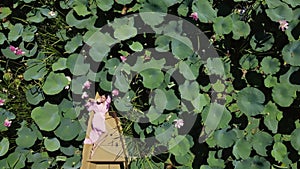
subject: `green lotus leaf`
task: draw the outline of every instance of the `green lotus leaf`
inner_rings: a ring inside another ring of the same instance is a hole
[[[166,62],[166,59],[165,58],[159,59],[161,60],[151,59],[150,61],[146,62],[144,62],[144,58],[142,57],[138,57],[138,58],[135,64],[130,68],[134,71],[137,72],[141,72],[148,69],[156,69],[160,70],[163,69]],[[125,64],[123,67],[124,71],[129,72],[125,69],[127,69],[128,64]]]
[[[114,37],[122,41],[123,40],[127,40],[137,35],[137,29],[135,27],[127,25],[123,25],[123,26],[116,29],[115,29],[114,33]]]
[[[298,152],[299,155],[300,153],[300,128],[297,128],[292,132],[291,137],[291,144]]]
[[[291,8],[287,5],[283,3],[281,3],[281,5],[274,8],[266,9],[266,13],[271,20],[275,22],[278,22],[280,20],[284,20],[291,21],[293,17],[293,12]]]
[[[107,11],[111,9],[114,3],[114,0],[96,0],[96,3],[99,8],[104,11]]]
[[[86,1],[74,1],[73,6],[73,8],[79,16],[85,16],[91,13],[88,9],[88,2]]]
[[[148,24],[152,26],[155,26],[153,25],[152,25],[147,22],[146,23],[144,19],[143,18],[143,17],[148,16],[148,18],[149,18],[153,17],[152,22],[155,19],[159,19],[154,16],[165,15],[165,13],[167,13],[168,8],[167,4],[163,1],[149,0],[150,1],[146,1],[148,2],[143,4],[143,8],[139,9],[141,10],[139,11],[143,13],[140,13],[142,18],[146,24]],[[143,15],[150,12],[154,12],[152,14],[154,15]]]
[[[10,47],[5,48],[7,49],[1,49],[1,51],[3,55],[4,56],[9,59],[14,59],[12,60],[18,59],[22,57],[22,55],[17,55],[8,48]]]
[[[116,1],[117,3],[123,5],[129,4],[134,0],[120,0]]]
[[[32,42],[34,39],[35,34],[37,30],[37,27],[35,26],[26,26],[22,34],[22,39],[26,42]]]
[[[54,131],[55,135],[59,137],[61,140],[65,141],[69,141],[77,137],[81,129],[81,127],[78,121],[77,120],[73,120],[65,118],[63,118],[58,128]]]
[[[66,61],[67,63],[67,59],[65,58],[59,58],[54,64],[53,62],[52,69],[53,71],[57,71],[66,69],[67,68]]]
[[[266,4],[267,4],[269,8],[275,8],[282,5],[284,3],[279,0],[266,0]]]
[[[225,74],[224,65],[223,61],[219,58],[209,58],[208,57],[206,66],[209,72],[209,74],[214,74],[222,76],[226,75]]]
[[[58,12],[57,11],[51,11],[53,12],[54,12],[54,15],[50,15],[50,12],[51,10],[49,8],[43,7],[44,8],[39,8],[39,10],[41,13],[43,15],[50,19],[53,18],[55,18],[58,14]]]
[[[266,77],[264,81],[265,86],[269,88],[272,87],[274,87],[277,83],[277,78],[273,76],[270,75]]]
[[[220,16],[215,19],[214,20],[213,28],[217,35],[218,33],[218,35],[229,34],[233,29],[233,22],[230,16],[226,17],[224,17]]]
[[[219,80],[217,80],[217,82],[213,84],[212,83],[212,87],[215,92],[219,92],[219,93],[224,91],[225,89],[225,85]]]
[[[107,56],[110,51],[110,47],[104,43],[102,42],[97,42],[99,43],[94,43],[91,47],[90,51],[89,49],[89,54],[95,62],[101,62],[105,56]]]
[[[249,158],[252,148],[249,142],[243,138],[242,138],[238,140],[237,140],[234,146],[233,145],[233,149],[232,152],[236,159],[245,159]]]
[[[200,21],[206,23],[210,23],[214,20],[213,19],[217,17],[217,13],[213,8],[212,4],[208,1],[194,1],[193,5],[192,6],[192,10],[193,12],[197,12]]]
[[[263,113],[264,114],[265,114],[264,120],[264,124],[266,125],[268,129],[272,131],[272,133],[277,133],[278,125],[279,121],[283,118],[283,113],[279,110],[278,110],[276,105],[274,103],[270,102],[265,106]]]
[[[184,4],[182,4],[178,7],[177,12],[179,16],[183,16],[186,17],[188,13],[189,9],[187,5],[183,3]]]
[[[190,40],[186,44],[186,42],[182,40],[184,39],[172,39],[171,46],[172,51],[173,55],[176,55],[174,56],[180,59],[184,59],[189,57],[193,55],[194,53],[193,48],[191,48],[190,44]]]
[[[233,35],[233,39],[237,40],[241,38],[239,37],[246,37],[250,34],[251,28],[250,30],[250,25],[248,23],[241,21],[232,21],[234,22],[233,25],[233,31],[232,29]]]
[[[164,74],[161,70],[152,68],[144,70],[139,74],[143,77],[143,83],[144,87],[151,89],[157,88],[163,83],[164,79]]]
[[[62,147],[61,145],[60,150],[61,152],[68,156],[71,156],[75,154],[76,150],[77,150],[79,149],[71,145],[68,147]]]
[[[25,45],[23,41],[21,44],[20,42],[20,48],[23,49],[24,53],[25,51],[25,56],[27,57],[31,57],[35,55],[37,53],[38,49],[38,44],[35,42],[33,47],[30,49],[25,48]]]
[[[15,41],[20,37],[21,37],[22,34],[24,29],[23,25],[19,23],[16,24],[11,28],[9,33],[8,34],[8,39],[10,42]]]
[[[205,126],[206,133],[208,133],[214,130],[221,128],[225,128],[229,125],[228,124],[232,118],[231,114],[224,106],[217,103],[212,103],[204,109],[201,115]]]
[[[265,158],[257,156],[252,157],[254,158],[249,158],[245,160],[237,161],[233,161],[233,165],[235,166],[235,169],[247,169],[245,168],[250,169],[270,169],[271,166],[270,165],[269,160],[268,162]]]
[[[262,60],[261,65],[263,67],[261,67],[264,72],[264,73],[269,74],[273,74],[277,73],[280,69],[280,63],[278,59],[277,58],[273,58],[269,56],[267,57],[266,57]]]
[[[13,166],[14,169],[21,169],[25,167],[26,156],[22,153],[16,152],[14,152],[10,154],[9,155],[6,159],[7,162],[9,166]]]
[[[181,95],[181,98],[185,99],[189,101],[191,101],[197,98],[199,94],[200,90],[199,88],[199,84],[195,81],[191,82],[189,81],[185,81],[183,84],[179,85],[179,91]]]
[[[37,107],[32,110],[31,116],[41,130],[48,131],[52,131],[58,126],[60,122],[60,118],[59,111],[57,105],[54,105],[47,102],[43,107]]]
[[[198,113],[202,112],[202,111],[204,107],[205,106],[210,103],[210,101],[209,96],[203,94],[199,94],[195,99],[191,101],[191,102],[194,107],[196,112]]]
[[[155,91],[154,89],[154,100],[153,98],[155,108],[160,112],[163,112],[166,107],[167,103],[167,99],[166,95],[164,91],[160,89],[156,89]]]
[[[154,135],[155,133],[155,137],[162,145],[166,145],[171,141],[169,140],[173,137],[172,135],[174,134],[175,130],[175,128],[171,126],[173,125],[170,123],[164,123],[163,125],[159,125],[159,126],[155,128]],[[157,113],[158,116],[150,123],[155,124],[155,119],[157,119],[162,115]]]
[[[28,22],[39,23],[43,22],[45,20],[45,16],[44,18],[39,10],[35,10],[33,11],[32,11],[28,13],[27,13],[26,17],[27,15],[27,19],[26,19]]]
[[[120,62],[119,59],[115,58],[114,58],[107,60],[105,64],[106,68],[108,69],[108,73],[112,75],[114,75],[116,70],[117,66],[119,66]]]
[[[191,164],[193,163],[194,157],[195,155],[191,153],[186,153],[188,154],[180,155],[175,156],[176,163],[177,162],[180,164],[186,165]]]
[[[291,84],[283,83],[277,83],[279,84],[275,85],[272,91],[272,97],[275,102],[276,103],[281,106],[284,107],[289,107],[293,102],[296,97],[296,89],[291,86],[289,85]]]
[[[66,67],[67,65],[67,67],[73,75],[83,75],[87,73],[89,69],[89,64],[85,63],[84,60],[84,56],[83,56],[79,54],[73,54],[71,55],[67,58]]]
[[[71,84],[71,91],[75,94],[82,94],[82,87],[84,83],[88,80],[86,76],[78,76],[80,77],[73,78]]]
[[[35,133],[36,132],[34,132],[30,129],[24,126],[18,131],[18,136],[16,140],[17,145],[20,147],[24,148],[28,148],[32,147],[35,143],[37,139],[37,137]]]
[[[254,35],[253,36],[250,41],[250,44],[253,50],[260,52],[264,52],[269,50],[271,49],[273,45],[275,40],[274,39],[273,35],[271,33],[265,32],[259,32]]]
[[[171,138],[169,141],[169,152],[176,156],[184,155],[188,153],[189,152],[191,147],[192,147],[194,143],[191,137],[192,136],[186,135],[187,136],[178,135],[174,138]]]
[[[0,33],[0,44],[2,45],[7,39],[5,35],[1,32]]]
[[[9,7],[1,7],[0,19],[2,20],[3,19],[10,15],[12,12]]]
[[[3,156],[8,152],[10,143],[9,142],[8,138],[3,138],[0,143],[0,157]]]
[[[300,66],[300,41],[294,41],[296,42],[291,42],[284,47],[282,51],[283,58],[287,63],[292,65],[295,66]]]
[[[82,36],[78,34],[69,41],[67,43],[65,46],[65,49],[67,53],[74,53],[72,52],[76,51],[77,48],[82,45]]]
[[[60,143],[58,139],[56,138],[46,138],[44,141],[45,148],[49,151],[52,152],[58,150],[60,147]]]
[[[115,74],[115,81],[113,83],[114,87],[118,89],[119,91],[123,92],[127,92],[130,88],[129,83],[130,83],[128,78],[127,78],[126,74],[121,72],[118,69]]]
[[[66,162],[63,164],[62,168],[70,169],[73,168],[80,168],[81,164],[81,156],[77,155],[75,155],[75,156],[67,158]]]
[[[209,156],[207,160],[208,164],[215,169],[216,168],[225,168],[225,164],[224,160],[215,158],[216,154],[216,152],[212,151],[210,151],[208,155]]]
[[[286,157],[287,159],[288,154],[286,146],[282,143],[280,142],[276,142],[273,146],[273,148],[271,152],[271,154],[275,159],[275,160],[279,162],[283,162]]]
[[[39,104],[41,101],[45,99],[43,91],[39,88],[37,86],[33,86],[33,87],[27,90],[25,94],[26,94],[26,98],[29,103],[35,105]]]
[[[69,82],[68,81],[68,80],[63,73],[56,73],[50,72],[50,73],[46,79],[46,80],[42,88],[44,92],[48,95],[53,95],[57,94],[63,90],[65,86],[67,86]]]
[[[156,47],[155,49],[159,52],[166,52],[170,50],[169,43],[170,45],[171,40],[169,36],[161,35],[162,36],[158,36],[155,41],[155,45]]]
[[[248,116],[254,116],[261,113],[264,109],[263,102],[264,104],[265,99],[265,95],[259,90],[255,88],[251,87],[247,87],[240,91],[237,95],[237,104],[242,113],[243,113]]]
[[[129,45],[130,49],[136,52],[139,52],[143,50],[143,45],[139,42],[133,42],[130,46]]]
[[[27,68],[25,72],[24,73],[24,79],[27,81],[34,80],[38,80],[43,78],[48,72],[47,67],[46,69],[46,65],[42,60],[34,59],[31,59],[27,60]]]
[[[283,2],[285,2],[290,5],[294,8],[300,5],[300,1],[298,0],[283,0]]]
[[[273,137],[269,134],[266,132],[260,131],[262,132],[258,132],[253,135],[253,139],[251,143],[253,148],[259,155],[264,156],[268,156],[267,151],[267,146],[270,146],[271,145],[273,141]]]
[[[164,21],[164,18],[165,14],[163,13],[151,12],[151,10],[149,11],[140,13],[141,19],[142,17],[143,22],[146,22],[144,23],[153,27],[160,24]],[[148,6],[147,4],[146,7]]]
[[[245,55],[240,59],[239,63],[242,67],[243,69],[248,70],[256,68],[258,65],[258,60],[257,60],[255,55],[247,54]]]
[[[94,27],[94,24],[98,17],[96,16],[92,16],[88,18],[79,20],[74,16],[74,10],[70,10],[66,17],[66,21],[68,25],[73,26],[80,29],[85,28]]]
[[[89,30],[91,31],[88,31],[84,34],[83,38],[84,42],[90,46],[92,46],[96,43],[99,43],[97,44],[101,45],[105,44],[109,46],[113,45],[117,42],[119,41],[111,37],[112,36],[108,33],[103,33],[98,30]]]
[[[192,67],[186,63],[188,62],[182,62],[184,61],[180,62],[179,63],[179,72],[186,78],[184,79],[191,80],[195,80],[197,78],[194,73],[191,69],[190,67]]]
[[[174,90],[170,89],[164,92],[166,97],[167,104],[166,105],[166,109],[168,110],[172,110],[176,109],[179,105],[180,101],[175,94]]]
[[[215,141],[217,145],[218,146],[222,148],[227,148],[233,145],[236,139],[236,133],[232,130],[227,131],[227,129],[220,129],[222,130],[218,130],[214,132],[213,138]]]

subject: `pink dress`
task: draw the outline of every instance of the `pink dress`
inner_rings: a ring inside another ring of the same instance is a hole
[[[87,138],[84,140],[84,144],[93,144],[98,140],[101,135],[101,134],[106,132],[105,117],[106,112],[108,111],[110,102],[111,102],[111,99],[108,95],[108,97],[104,103],[97,104],[96,101],[91,101],[87,103],[88,112],[89,111],[94,111],[94,116],[92,120],[92,129],[89,135],[89,138]]]

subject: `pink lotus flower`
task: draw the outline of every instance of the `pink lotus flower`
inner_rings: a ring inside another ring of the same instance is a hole
[[[191,13],[190,17],[196,21],[198,20],[198,13],[196,12],[192,12],[194,13]]]
[[[83,92],[81,98],[84,99],[89,97],[87,93],[88,92]]]
[[[278,21],[280,25],[279,27],[282,31],[286,31],[284,30],[288,29],[288,22],[285,20],[280,20]]]
[[[184,121],[181,119],[177,119],[173,121],[175,122],[175,127],[178,128],[182,127],[184,125]]]
[[[90,89],[91,82],[87,81],[86,81],[83,86],[82,88],[85,89],[83,88]]]
[[[7,119],[6,118],[3,125],[7,127],[10,127],[12,122],[13,121],[11,121]]]
[[[120,56],[120,60],[121,58],[122,62],[124,62],[128,59],[127,58],[126,56]]]
[[[15,47],[11,45],[9,46],[11,47],[9,47],[12,52],[17,55],[24,55],[25,53],[26,52],[22,51],[22,49],[17,48],[19,47]]]
[[[119,90],[118,89],[114,89],[112,92],[112,96],[118,96],[119,94]]]
[[[0,98],[0,106],[3,106],[5,102],[5,100]]]

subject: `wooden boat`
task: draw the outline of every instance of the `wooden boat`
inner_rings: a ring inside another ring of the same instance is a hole
[[[81,169],[126,169],[128,165],[126,149],[124,140],[122,136],[122,129],[119,122],[116,112],[106,112],[105,118],[106,128],[107,132],[101,135],[99,139],[99,143],[93,151],[93,144],[84,144],[83,148],[82,157],[82,164]],[[89,134],[91,130],[93,115],[94,117],[94,112],[92,111],[89,118],[88,123],[86,134],[86,138],[89,138]],[[95,99],[97,99],[101,96],[97,93]]]

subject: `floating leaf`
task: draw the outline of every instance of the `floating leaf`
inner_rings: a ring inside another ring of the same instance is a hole
[[[274,157],[276,161],[281,162],[288,156],[288,154],[286,146],[284,144],[280,142],[276,142],[273,146],[273,148],[271,152],[272,156]]]
[[[166,107],[167,110],[171,110],[176,109],[179,105],[180,101],[175,94],[174,90],[170,89],[172,90],[165,91],[166,98],[167,102]]]
[[[67,63],[67,59],[65,58],[59,58],[54,64],[53,62],[52,69],[53,71],[57,71],[66,69],[67,68],[66,61]]]
[[[92,58],[95,62],[99,62],[103,61],[103,58],[108,55],[108,54],[110,51],[110,47],[106,44],[100,41],[100,42],[95,43],[92,45],[90,51],[89,49],[89,53]]]
[[[237,104],[240,110],[248,116],[254,116],[261,113],[263,111],[264,107],[262,104],[263,104],[265,100],[265,96],[264,95],[261,91],[255,88],[251,87],[247,87],[240,91],[237,96]]]
[[[269,134],[266,132],[260,131],[262,132],[258,132],[254,134],[253,139],[251,145],[252,143],[253,148],[259,155],[264,156],[268,156],[267,153],[267,146],[271,145],[273,141],[273,137]]]
[[[57,94],[63,90],[65,86],[69,85],[68,84],[68,80],[63,73],[56,73],[50,72],[50,73],[46,79],[46,80],[42,88],[45,93],[49,95],[53,95]]]
[[[190,101],[191,101],[197,98],[199,94],[200,90],[199,88],[199,84],[195,81],[191,82],[189,81],[185,81],[183,84],[179,85],[179,90],[182,98],[187,100]]]
[[[74,1],[73,5],[73,9],[75,10],[77,14],[81,16],[85,16],[91,13],[90,12],[89,10],[88,12],[88,5],[87,3],[89,2],[81,1]]]
[[[74,53],[72,52],[76,51],[76,49],[82,45],[82,36],[78,34],[69,41],[67,43],[65,46],[65,49],[67,53]]]
[[[271,33],[265,32],[259,32],[254,35],[253,36],[250,41],[250,44],[253,50],[260,52],[264,52],[269,50],[271,49],[273,45],[275,40],[274,39],[273,35]]]
[[[61,120],[61,123],[58,128],[54,131],[55,135],[59,137],[60,139],[65,141],[69,141],[77,137],[81,129],[81,127],[78,121],[77,120],[73,120],[64,118]]]
[[[144,70],[141,72],[140,73],[143,78],[143,83],[144,87],[151,89],[157,88],[162,84],[164,80],[164,76],[163,72],[160,71],[162,70],[156,69],[151,68],[149,69]]]
[[[134,0],[120,0],[116,1],[117,3],[123,5],[129,4]]]
[[[243,69],[248,70],[256,68],[258,65],[258,60],[257,60],[255,55],[247,54],[243,56],[242,57],[239,62],[239,63],[242,67]]]
[[[22,55],[17,55],[8,48],[10,47],[5,48],[7,49],[1,49],[2,54],[7,58],[10,59],[14,59],[12,60],[18,59],[22,57]]]
[[[30,129],[24,126],[18,131],[18,136],[16,140],[17,145],[23,148],[28,148],[32,147],[35,143],[36,139],[37,141],[37,137],[35,133],[36,132],[34,132]]]
[[[274,87],[277,83],[277,78],[273,76],[267,76],[267,78],[265,78],[264,83],[266,87],[271,88],[269,87]]]
[[[122,41],[123,40],[127,40],[137,35],[137,29],[135,27],[127,25],[123,25],[123,26],[116,29],[115,29],[114,33],[114,37]]]
[[[294,66],[300,66],[300,41],[294,41],[296,42],[291,42],[285,46],[282,50],[283,59],[289,64],[293,65]]]
[[[217,145],[222,148],[227,148],[233,145],[235,141],[236,137],[236,133],[232,130],[227,131],[227,129],[221,129],[223,130],[219,130],[215,131],[213,137],[216,142]]]
[[[8,152],[9,148],[9,140],[7,138],[3,138],[0,143],[0,157],[3,156]]]
[[[180,155],[185,155],[193,145],[192,138],[191,140],[187,137],[191,137],[188,135],[184,136],[180,135],[176,136],[175,138],[171,138],[169,142],[169,149],[170,153],[174,154],[175,156]]]
[[[143,45],[139,42],[133,42],[130,46],[129,45],[130,49],[136,52],[139,52],[143,50]]]
[[[278,22],[280,20],[285,20],[289,21],[292,20],[293,14],[293,12],[291,8],[287,5],[283,3],[279,3],[282,5],[275,7],[277,8],[274,8],[266,9],[266,13],[271,20],[275,22]]]
[[[9,7],[1,7],[0,10],[0,18],[1,20],[4,19],[12,13],[12,12]]]
[[[111,9],[114,3],[114,0],[96,0],[96,3],[99,8],[104,11],[107,11]]]
[[[197,12],[198,14],[199,19],[201,22],[208,23],[213,21],[213,19],[217,17],[217,12],[213,9],[212,4],[208,1],[194,1],[194,4],[193,2],[192,8],[193,12]]]
[[[278,125],[279,121],[283,118],[283,113],[277,109],[277,107],[274,103],[270,102],[265,106],[263,113],[264,114],[265,114],[264,120],[264,124],[268,127],[268,129],[272,131],[272,133],[277,133]]]
[[[286,83],[277,83],[279,84],[275,85],[272,91],[272,97],[275,102],[279,105],[283,107],[288,107],[293,103],[294,99],[296,96],[296,89],[295,89],[288,84]]]
[[[53,152],[54,151],[58,150],[60,147],[60,143],[58,139],[56,138],[46,138],[44,141],[45,148],[49,151]]]
[[[242,139],[237,140],[234,146],[233,147],[233,155],[238,159],[245,159],[249,158],[252,148],[251,144],[246,140],[244,138],[240,138]]]
[[[39,104],[41,101],[45,99],[43,92],[41,89],[35,86],[31,88],[26,91],[26,98],[29,103],[35,105]]]
[[[23,25],[19,23],[17,23],[17,24],[12,27],[14,28],[11,28],[9,33],[8,34],[8,39],[11,43],[11,41],[15,41],[20,37],[21,37],[22,34],[24,29]]]
[[[300,154],[300,128],[297,128],[292,132],[291,137],[291,143],[294,148],[298,151],[298,154]]]
[[[220,16],[215,19],[214,20],[213,28],[216,33],[216,34],[220,35],[229,34],[233,29],[233,22],[230,16],[226,17],[224,17]]]
[[[58,111],[59,111],[57,106],[49,103],[48,102],[42,107],[37,107],[33,109],[31,115],[32,119],[36,122],[40,129],[46,131],[52,131],[57,127],[60,122],[60,117],[58,113]]]
[[[273,74],[277,73],[280,69],[280,63],[278,59],[277,58],[273,58],[269,56],[268,57],[264,57],[264,58],[261,63],[261,67],[262,65],[261,69],[265,72],[263,73],[269,74]]]
[[[237,40],[241,38],[239,37],[247,37],[250,33],[251,29],[249,24],[245,22],[241,21],[233,21],[233,31],[232,29],[233,35],[233,39]]]
[[[233,161],[233,165],[235,166],[235,169],[247,169],[245,168],[250,169],[270,169],[270,164],[265,158],[257,156],[252,157],[254,158],[249,158],[245,160],[237,161]]]
[[[164,91],[160,89],[157,89],[153,92],[155,92],[154,99],[154,103],[155,107],[159,112],[163,112],[166,107],[167,103],[167,99],[166,95]]]
[[[84,63],[84,56],[83,56],[79,54],[73,54],[69,56],[66,63],[67,68],[70,70],[73,75],[82,75],[87,73],[89,69],[89,64]]]
[[[24,79],[28,81],[33,80],[38,80],[43,78],[48,72],[47,67],[46,69],[46,65],[42,60],[34,59],[29,59],[27,62],[27,68],[25,72],[24,73]]]

